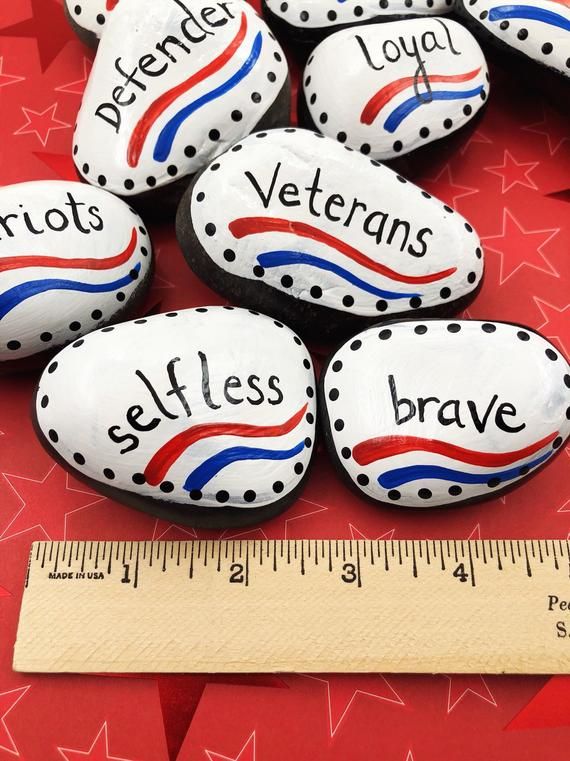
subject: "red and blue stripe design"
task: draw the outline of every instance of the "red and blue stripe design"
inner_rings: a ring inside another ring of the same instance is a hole
[[[149,133],[162,114],[177,100],[186,94],[193,88],[222,70],[239,52],[247,34],[248,27],[246,14],[242,13],[238,32],[222,53],[183,82],[160,96],[147,110],[135,127],[128,146],[127,162],[130,167],[137,167]],[[175,138],[181,126],[188,118],[202,107],[227,93],[239,84],[253,69],[261,54],[263,40],[262,33],[258,32],[255,37],[250,51],[241,67],[222,84],[208,91],[179,110],[166,124],[160,132],[154,147],[153,157],[155,161],[164,162],[168,159]]]
[[[48,278],[31,280],[18,284],[0,294],[0,320],[24,301],[37,295],[52,290],[65,290],[92,293],[112,292],[132,283],[133,277],[130,273],[124,276],[105,283],[95,283],[59,278]],[[137,244],[137,230],[133,228],[128,246],[121,253],[104,259],[84,258],[71,258],[37,255],[6,257],[0,260],[0,273],[28,268],[81,269],[98,271],[114,269],[127,263],[135,251]],[[139,274],[141,266],[138,262],[130,272]]]
[[[384,122],[384,129],[393,134],[403,121],[418,108],[435,100],[457,100],[468,99],[479,95],[483,90],[483,85],[464,90],[434,89],[432,85],[442,83],[455,84],[472,81],[479,75],[481,67],[465,73],[456,75],[438,74],[430,74],[423,78],[424,83],[427,89],[425,93],[420,93],[418,89],[418,77],[405,77],[397,80],[383,87],[371,97],[362,110],[360,119],[361,123],[370,125],[374,122],[381,110],[388,106],[391,101],[404,91],[410,88],[414,88],[414,95],[407,99],[391,110]]]
[[[521,19],[535,21],[565,30],[570,33],[570,19],[554,11],[529,5],[510,4],[493,7],[489,12],[488,19],[492,22],[510,19]]]
[[[521,477],[547,460],[555,452],[555,447],[550,446],[558,437],[557,431],[526,447],[508,452],[500,453],[483,452],[462,447],[438,440],[417,437],[395,436],[379,437],[367,440],[355,446],[353,450],[353,458],[359,465],[364,466],[377,461],[411,452],[427,452],[453,460],[458,463],[484,468],[484,471],[474,472],[465,469],[419,464],[388,470],[381,474],[377,479],[380,486],[386,489],[393,489],[413,481],[434,479],[469,485],[494,483],[494,485]]]
[[[271,438],[276,440],[294,431],[302,421],[308,406],[306,404],[288,419],[280,424],[264,426],[236,423],[218,423],[195,425],[173,437],[156,452],[147,465],[144,474],[146,482],[152,486],[157,486],[164,480],[170,469],[187,450],[195,443],[218,437],[233,436],[243,438]],[[304,437],[294,447],[279,449],[260,447],[236,446],[222,449],[201,463],[188,474],[183,489],[189,491],[202,490],[204,486],[222,470],[235,462],[250,460],[283,460],[290,459],[301,453],[306,447]]]
[[[240,239],[251,235],[275,232],[286,233],[327,245],[344,256],[350,261],[363,267],[372,273],[379,274],[393,281],[413,285],[418,285],[440,281],[456,272],[455,267],[438,272],[419,276],[407,275],[396,271],[368,257],[357,249],[336,237],[304,222],[271,217],[241,217],[229,223],[229,229],[235,238]],[[403,299],[423,295],[418,292],[399,292],[379,288],[357,276],[347,269],[328,260],[303,251],[281,249],[262,253],[257,256],[258,264],[264,268],[271,268],[296,265],[304,265],[331,272],[346,281],[364,291],[385,299]]]

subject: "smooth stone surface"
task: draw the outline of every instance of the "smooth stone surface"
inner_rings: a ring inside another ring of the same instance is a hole
[[[511,53],[522,55],[540,66],[552,69],[566,77],[570,77],[570,8],[567,4],[553,0],[521,0],[514,3],[502,3],[498,0],[458,0],[458,10],[476,34],[483,40],[492,42],[498,47]]]
[[[324,336],[363,328],[367,322],[398,314],[423,312],[451,314],[466,305],[479,287],[483,273],[482,245],[472,226],[452,209],[386,167],[317,133],[290,128],[253,134],[221,156],[198,177],[182,199],[177,218],[177,236],[191,268],[211,286],[236,303],[251,306],[284,320],[304,335]]]
[[[452,133],[468,123],[484,105],[489,93],[487,65],[477,41],[469,31],[452,20],[437,18],[423,18],[380,24],[373,24],[337,32],[318,45],[309,58],[303,74],[303,95],[300,111],[303,123],[360,151],[373,158],[390,159],[412,151]]]
[[[231,526],[254,522],[280,512],[298,496],[314,447],[316,395],[312,362],[303,342],[288,328],[263,315],[233,308],[204,307],[173,313],[161,314],[90,334],[79,347],[74,343],[58,354],[40,379],[35,402],[36,427],[44,444],[63,465],[107,495],[143,510],[199,526]]]
[[[499,322],[427,320],[395,323],[366,331],[351,339],[331,358],[323,375],[319,392],[327,445],[340,471],[352,486],[371,499],[392,505],[421,508],[457,504],[491,498],[523,481],[560,451],[570,432],[570,366],[559,350],[530,328]]]
[[[119,0],[64,0],[64,8],[68,19],[72,27],[81,40],[92,47],[96,47],[101,36],[105,29],[109,15],[118,4]]]
[[[365,0],[359,3],[342,0],[262,0],[262,10],[271,26],[288,37],[292,42],[305,43],[318,42],[333,32],[346,27],[351,27],[372,22],[379,23],[401,19],[445,14],[452,11],[456,0],[398,0]]]
[[[99,46],[80,110],[75,138],[75,163],[84,180],[125,196],[139,195],[159,189],[195,172],[236,141],[248,134],[261,122],[287,124],[289,115],[288,72],[284,54],[267,27],[250,5],[241,1],[194,0],[190,7],[178,0],[121,0],[109,18],[106,31]]]
[[[152,267],[152,245],[141,218],[125,203],[111,194],[79,183],[59,181],[38,181],[0,187],[0,363],[13,362],[47,350],[56,349],[133,311],[143,297],[149,284]]]

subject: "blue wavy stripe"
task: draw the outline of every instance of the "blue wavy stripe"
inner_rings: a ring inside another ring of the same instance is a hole
[[[462,91],[432,91],[430,95],[430,101],[418,99],[415,95],[402,103],[389,115],[384,124],[384,128],[390,133],[394,133],[404,119],[421,106],[432,101],[439,100],[451,100],[472,98],[480,94],[483,89],[482,85],[474,89]]]
[[[41,293],[53,290],[66,290],[93,293],[111,292],[134,282],[129,274],[117,280],[107,283],[94,284],[62,279],[46,279],[30,281],[17,285],[0,295],[0,320],[22,302]],[[141,267],[139,262],[133,269],[138,273]]]
[[[215,476],[223,469],[234,462],[246,460],[284,460],[292,458],[303,451],[305,447],[304,441],[300,443],[290,450],[272,450],[240,446],[226,449],[206,460],[193,471],[188,476],[183,488],[187,491],[200,490]]]
[[[423,295],[418,293],[402,293],[389,291],[378,288],[362,280],[347,270],[331,262],[306,253],[283,250],[261,253],[257,258],[259,264],[265,268],[269,268],[297,264],[304,264],[332,272],[350,283],[367,292],[384,299],[405,299]]]
[[[511,18],[519,18],[537,21],[563,29],[570,32],[570,20],[553,11],[535,7],[520,5],[505,5],[491,9],[488,17],[490,21],[496,21]]]
[[[470,473],[438,466],[426,466],[418,465],[395,469],[382,474],[378,477],[378,483],[384,488],[389,489],[397,487],[412,481],[430,479],[445,480],[465,484],[486,484],[491,478],[498,478],[501,482],[511,480],[520,476],[521,467],[530,469],[535,468],[549,458],[552,454],[552,450],[525,465],[501,471],[493,471],[486,473]]]
[[[225,82],[213,90],[206,93],[180,110],[164,127],[160,133],[154,150],[153,157],[155,161],[163,162],[167,160],[171,150],[173,142],[179,129],[186,119],[206,104],[220,97],[232,89],[249,74],[260,56],[262,47],[262,33],[258,32],[254,40],[250,54],[240,69]]]

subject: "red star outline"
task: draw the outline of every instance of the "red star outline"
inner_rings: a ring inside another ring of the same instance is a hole
[[[564,307],[560,308],[536,296],[533,299],[536,305],[543,316],[544,320],[537,328],[537,330],[545,332],[548,338],[557,340],[559,344],[567,355],[569,353],[560,335],[547,333],[543,330],[551,321],[555,314],[558,315],[562,315],[568,311],[568,318],[570,318],[570,303],[567,303]]]
[[[543,105],[543,118],[540,122],[535,122],[529,125],[520,127],[522,130],[545,136],[547,140],[548,148],[551,157],[558,151],[562,144],[570,139],[570,131],[566,130],[566,134],[564,134],[562,124],[557,122],[558,119],[562,120],[562,117],[557,114],[553,109],[549,109],[549,113],[553,116],[553,122],[551,122],[552,130],[548,130],[549,121],[547,111]],[[557,133],[557,126],[560,126],[560,134]],[[537,129],[543,125],[545,129]],[[558,140],[553,148],[554,140]]]
[[[499,285],[503,285],[506,282],[522,267],[527,266],[540,272],[559,278],[560,275],[542,251],[543,247],[548,243],[560,232],[560,228],[539,229],[535,230],[528,230],[523,227],[512,213],[506,207],[503,209],[502,230],[500,234],[484,236],[481,239],[486,251],[491,251],[500,256]],[[534,235],[550,233],[536,249],[548,267],[547,269],[538,266],[525,260],[518,263],[506,277],[504,275],[504,251],[492,247],[486,242],[492,240],[508,240],[507,229],[508,224],[512,224],[524,235]]]
[[[396,529],[394,528],[388,530],[380,535],[376,537],[371,537],[366,535],[362,532],[353,524],[349,522],[349,529],[351,537],[354,540],[386,541],[393,540]]]
[[[59,86],[55,88],[55,91],[73,95],[77,95],[82,96],[84,92],[92,66],[93,62],[91,58],[84,56],[83,59],[83,78]]]
[[[486,144],[493,144],[493,141],[485,135],[479,130],[474,130],[469,136],[467,140],[464,144],[460,149],[460,155],[463,156],[468,149],[473,143]]]
[[[0,55],[0,89],[17,83],[23,81],[25,81],[26,77],[19,76],[6,74],[3,71],[3,67],[4,57]]]
[[[14,740],[6,724],[6,718],[28,691],[31,685],[17,688],[4,692],[0,693],[0,708],[3,712],[0,716],[0,751],[5,751],[10,754],[20,758],[20,754]],[[14,699],[6,697],[11,695],[17,695]],[[3,744],[9,740],[10,746]]]
[[[22,106],[22,111],[27,120],[27,122],[19,128],[12,134],[16,135],[35,134],[43,146],[46,147],[48,141],[52,131],[63,129],[72,127],[67,123],[55,118],[55,113],[57,109],[58,103],[56,102],[41,112]],[[33,128],[27,129],[33,124],[34,119],[29,116],[42,117],[46,116],[50,112],[51,123],[58,126],[47,127],[47,132],[41,135],[37,128]]]
[[[88,750],[85,751],[58,746],[57,750],[65,761],[79,761],[80,757],[89,759],[90,758],[94,761],[134,761],[125,757],[109,756],[109,746],[107,721],[105,720]],[[105,756],[102,755],[104,750]],[[93,755],[95,752],[97,756]]]
[[[237,756],[229,756],[213,751],[204,748],[204,751],[207,756],[209,761],[256,761],[256,732],[254,729],[242,747]]]
[[[49,478],[58,466],[55,464],[49,469],[44,478],[40,480],[14,474],[2,473],[3,476],[9,487],[13,492],[21,503],[21,507],[10,521],[2,533],[0,533],[0,542],[22,534],[35,528],[38,528],[45,534],[47,541],[52,539],[41,523],[36,524],[11,534],[8,533],[10,528],[17,520],[26,507],[26,502],[20,494],[10,479],[17,479],[43,485]],[[63,539],[65,542],[67,535],[67,522],[68,516],[91,507],[96,504],[105,501],[105,497],[70,486],[69,481],[69,474],[66,473],[66,490],[95,497],[95,499],[87,504],[69,511],[64,514]]]
[[[330,680],[311,674],[299,674],[299,676],[317,681],[326,685],[327,693],[329,724],[330,737],[333,738],[341,725],[355,700],[359,694],[368,697],[384,702],[390,703],[401,706],[405,706],[405,702],[388,681],[383,674],[369,674],[360,676],[375,676],[380,678],[383,682],[389,693],[393,694],[394,698],[392,699],[382,694],[374,693],[359,689],[354,689],[353,693],[336,722],[333,725],[333,711],[331,693],[331,684]]]
[[[504,149],[504,159],[503,164],[485,167],[484,170],[497,176],[501,177],[502,185],[502,193],[504,194],[517,184],[535,190],[539,189],[534,182],[528,175],[538,166],[540,162],[518,162],[508,149]],[[516,168],[529,167],[513,180],[511,179],[507,185],[507,180],[509,168],[511,169]],[[498,171],[502,169],[507,170],[504,172]],[[522,175],[523,180],[519,179]]]
[[[470,693],[496,708],[498,705],[487,684],[482,675],[444,675],[449,681],[448,699],[447,714],[449,715],[464,698]],[[463,687],[461,694],[452,701],[452,690],[454,681],[461,683],[462,679],[468,685]],[[479,680],[480,691],[473,686],[469,686],[469,682]]]
[[[446,202],[450,199],[449,205],[457,209],[459,199],[479,193],[479,189],[460,185],[454,182],[451,170],[450,164],[447,162],[435,177],[428,177],[419,179],[417,184],[439,199]],[[463,192],[451,193],[452,187]],[[438,185],[442,186],[439,192]]]

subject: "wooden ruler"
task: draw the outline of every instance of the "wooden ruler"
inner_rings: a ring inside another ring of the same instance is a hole
[[[237,541],[177,542],[38,542],[32,546],[14,657],[14,670],[29,672],[385,672],[570,673],[570,552],[567,540],[401,541],[286,540],[282,541]]]

